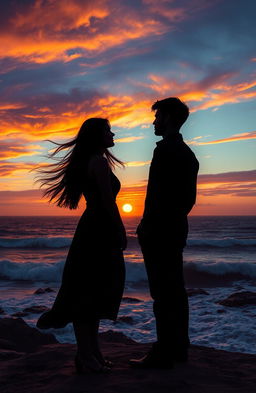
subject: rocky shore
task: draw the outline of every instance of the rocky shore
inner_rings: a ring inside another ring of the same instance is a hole
[[[142,355],[150,348],[150,344],[140,344],[128,338],[123,334],[110,331],[100,335],[101,344],[104,354],[115,363],[111,373],[100,375],[91,374],[79,376],[75,372],[73,361],[76,349],[75,345],[58,343],[53,335],[42,333],[36,329],[30,327],[20,318],[0,318],[0,357],[1,393],[127,393],[137,393],[141,392],[154,393],[176,392],[183,393],[234,393],[254,393],[256,386],[256,355],[233,353],[200,346],[191,346],[190,355],[188,363],[177,363],[171,370],[134,370],[129,367],[128,360]]]

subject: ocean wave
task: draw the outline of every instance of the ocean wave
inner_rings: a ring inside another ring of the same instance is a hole
[[[207,262],[184,262],[184,269],[185,275],[189,282],[195,279],[202,279],[205,283],[211,280],[221,278],[227,281],[231,280],[252,279],[256,279],[256,264],[244,262]],[[53,282],[60,282],[64,266],[64,260],[53,263],[39,262],[30,262],[20,263],[8,260],[0,260],[0,278],[6,280],[15,280]],[[137,283],[147,280],[147,277],[144,264],[136,262],[126,262],[126,282]]]
[[[210,247],[217,248],[238,247],[256,247],[256,239],[249,239],[239,238],[241,239],[234,238],[212,239],[204,238],[206,239],[203,238],[199,239],[190,239],[187,241],[187,245],[193,247],[205,247],[209,248]]]
[[[231,281],[248,280],[256,280],[256,263],[240,262],[184,262],[184,271],[187,283],[192,283],[199,280],[202,284],[200,285],[216,284],[218,281],[222,283],[227,283]]]
[[[0,248],[34,248],[38,249],[45,248],[62,248],[70,246],[72,239],[71,237],[31,237],[29,238],[8,238],[0,239]]]
[[[47,249],[47,248],[51,249],[66,248],[70,246],[73,237],[25,237],[23,238],[4,238],[0,239],[0,248],[11,248],[17,249],[15,248],[24,249]],[[136,237],[132,236],[127,236],[128,242],[129,247],[134,248],[138,247],[138,241]]]
[[[64,261],[59,261],[55,263],[47,263],[41,262],[37,263],[31,262],[27,262],[21,263],[8,260],[0,260],[0,278],[6,280],[36,281],[53,282],[59,282],[61,279],[64,266]],[[126,262],[126,280],[132,282],[138,282],[146,280],[146,275],[145,268],[143,263]]]
[[[20,248],[43,249],[47,248],[52,249],[65,248],[70,246],[73,237],[25,237],[23,238],[4,238],[0,239],[0,248]],[[234,238],[213,239],[207,238],[202,238],[200,239],[188,239],[187,246],[195,248],[217,248],[240,247],[256,247],[256,239]],[[134,248],[138,247],[138,241],[136,237],[132,236],[128,236],[128,247]]]
[[[55,263],[48,263],[40,262],[42,263],[27,262],[21,263],[8,260],[0,260],[0,279],[10,280],[33,281],[55,282],[59,282],[61,278],[64,266],[64,261],[59,261]]]

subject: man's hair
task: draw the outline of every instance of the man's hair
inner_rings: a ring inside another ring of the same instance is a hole
[[[157,101],[153,104],[151,109],[154,111],[158,110],[162,113],[165,114],[169,114],[174,122],[179,126],[181,127],[182,125],[187,119],[189,115],[189,109],[187,105],[178,98],[176,97],[171,97],[158,101]]]

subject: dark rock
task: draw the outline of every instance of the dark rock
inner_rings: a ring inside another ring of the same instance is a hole
[[[49,311],[49,308],[45,306],[30,306],[32,307],[25,308],[23,311],[23,312],[40,314],[41,313],[48,311]]]
[[[129,303],[134,303],[143,302],[143,300],[131,297],[123,297],[122,300],[122,302]]]
[[[46,288],[39,288],[33,293],[36,294],[42,294],[51,292],[55,292],[52,288],[48,287]]]
[[[12,342],[5,339],[2,339],[1,337],[0,342],[0,349],[3,350],[1,349],[11,350],[15,350],[15,347],[13,343]]]
[[[189,288],[188,290],[187,288],[187,293],[189,297],[197,295],[209,295],[209,293],[203,289],[199,288]]]
[[[5,314],[5,312],[3,308],[1,306],[0,308],[0,314]]]
[[[218,304],[231,307],[237,307],[249,305],[256,305],[256,292],[244,291],[242,292],[237,292],[232,294],[225,299],[222,300],[216,303]]]
[[[120,343],[129,344],[137,344],[136,341],[133,340],[127,337],[127,336],[120,332],[116,332],[112,330],[108,330],[108,331],[99,334],[99,336],[101,341],[106,342]]]
[[[72,344],[55,344],[40,347],[37,352],[27,353],[21,357],[0,362],[1,388],[2,393],[60,393],[142,393],[233,393],[255,393],[255,367],[256,355],[233,353],[217,350],[210,348],[191,345],[189,353],[189,363],[177,365],[172,369],[133,370],[128,366],[129,359],[139,358],[150,351],[152,344],[135,343],[131,339],[129,344],[112,341],[101,343],[102,349],[107,358],[114,362],[115,367],[110,374],[98,374],[76,375],[74,365],[74,359],[76,351],[76,346]]]
[[[121,323],[126,323],[131,325],[134,324],[134,319],[132,317],[128,316],[120,316],[120,318],[119,316],[115,322],[116,324]]]
[[[0,318],[0,331],[1,343],[4,348],[14,350],[18,352],[32,352],[36,351],[39,347],[43,345],[54,344],[58,342],[52,334],[47,334],[39,332],[36,328],[32,328],[25,323],[23,319],[19,318]]]
[[[0,353],[0,360],[3,361],[15,359],[20,357],[24,356],[24,352],[18,352],[11,350],[1,350]]]
[[[12,316],[15,317],[24,317],[30,314],[28,312],[20,311],[19,312],[13,313]]]

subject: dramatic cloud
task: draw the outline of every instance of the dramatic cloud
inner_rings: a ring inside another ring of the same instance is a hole
[[[197,207],[193,210],[194,214],[211,214],[220,212],[228,214],[227,205],[223,212],[222,202],[226,203],[226,198],[228,197],[230,208],[234,205],[236,210],[236,214],[243,211],[243,206],[240,201],[246,199],[246,212],[253,209],[256,193],[256,170],[252,171],[246,171],[199,175],[198,180],[199,185],[198,190]],[[51,215],[60,214],[64,215],[75,214],[80,215],[84,207],[84,201],[82,200],[78,211],[70,211],[67,209],[60,209],[51,204],[50,206],[46,199],[42,199],[42,191],[38,190],[27,190],[23,191],[0,191],[0,208],[1,214],[19,214],[26,212],[26,214],[47,214]],[[117,202],[120,208],[125,203],[131,203],[133,206],[133,214],[140,216],[143,212],[147,181],[145,180],[140,183],[123,186],[118,196]],[[19,169],[13,165],[2,169],[2,175],[5,169],[9,173]],[[27,170],[32,169],[34,164],[27,164]]]
[[[233,184],[231,185],[220,186],[213,188],[206,188],[202,190],[199,191],[199,195],[204,196],[219,196],[223,195],[241,197],[255,197],[256,195],[256,183],[252,184],[250,184],[242,186]]]
[[[45,138],[51,138],[53,134],[63,138],[75,135],[85,118],[92,117],[108,117],[112,124],[124,128],[132,128],[138,126],[145,126],[152,123],[153,117],[150,108],[155,99],[151,89],[159,89],[163,98],[171,89],[174,96],[178,95],[192,105],[192,111],[225,105],[229,103],[250,100],[256,96],[256,91],[251,90],[254,84],[244,83],[236,86],[228,85],[229,75],[218,76],[198,82],[185,82],[181,85],[178,81],[172,80],[167,83],[163,78],[150,75],[153,85],[148,85],[144,83],[135,83],[142,86],[146,91],[129,95],[114,95],[107,92],[98,92],[94,90],[84,90],[76,88],[64,93],[47,93],[30,96],[22,96],[22,87],[16,95],[20,98],[20,102],[5,102],[4,98],[0,99],[1,123],[1,137],[17,133],[24,137],[39,141]],[[198,141],[197,145],[227,142],[242,139],[250,139],[255,137],[255,132],[234,135],[229,138],[208,142]],[[129,140],[118,138],[116,142],[124,142]],[[131,141],[137,139],[143,137],[131,137]],[[194,105],[197,101],[202,103]],[[221,93],[215,93],[218,89]]]
[[[192,111],[196,111],[210,108],[214,108],[231,103],[236,103],[254,99],[256,96],[256,79],[242,81],[238,83],[234,83],[234,77],[237,76],[233,73],[218,73],[214,74],[212,70],[211,75],[204,76],[201,80],[195,81],[187,80],[183,77],[179,79],[174,78],[167,78],[163,76],[155,74],[148,75],[148,82],[133,81],[136,86],[140,86],[147,90],[157,92],[161,99],[163,98],[171,92],[173,96],[179,96],[182,100],[192,103]]]
[[[151,102],[140,95],[136,96],[115,96],[102,93],[101,95],[95,91],[89,91],[77,89],[72,89],[69,93],[49,94],[44,94],[24,99],[23,107],[2,110],[1,131],[1,136],[16,134],[35,140],[42,140],[42,138],[50,138],[54,135],[65,137],[73,136],[78,130],[85,119],[89,117],[104,117],[109,118],[111,123],[120,127],[124,127],[131,128],[152,121],[152,115],[149,110]]]
[[[23,203],[38,202],[41,200],[42,196],[42,192],[39,190],[26,190],[22,191],[0,191],[0,200],[2,204]]]
[[[35,145],[29,144],[25,141],[10,140],[8,141],[1,141],[0,146],[0,160],[5,160],[17,158],[25,156],[32,156],[38,154],[42,148],[40,145]]]
[[[232,172],[213,174],[202,174],[198,176],[198,183],[200,184],[217,183],[227,183],[252,182],[256,182],[256,170],[252,170],[250,171]]]
[[[237,141],[248,140],[252,139],[256,139],[256,131],[254,131],[250,132],[232,135],[231,137],[215,140],[203,142],[199,142],[196,140],[203,137],[197,137],[192,141],[188,141],[188,144],[193,145],[199,145],[197,146],[204,145],[208,145],[225,143]]]
[[[17,162],[0,162],[0,177],[3,178],[12,178],[21,175],[21,176],[25,174],[34,169],[39,165],[35,163]],[[22,171],[22,174],[20,174]]]
[[[144,139],[144,136],[132,136],[130,137],[126,137],[115,139],[115,143],[130,143],[135,141],[138,140]]]
[[[250,171],[231,172],[212,174],[202,174],[198,176],[198,197],[205,196],[218,196],[225,195],[243,197],[254,197],[256,194],[256,170],[252,170]],[[147,184],[146,179],[143,183],[139,184],[135,184],[132,186],[128,186],[122,187],[122,193],[130,195],[130,200],[135,196],[144,197],[145,195]],[[141,162],[142,165],[146,165],[151,162]],[[136,167],[136,161],[135,164]]]
[[[131,167],[139,167],[149,165],[151,161],[149,160],[147,161],[131,161],[127,163],[126,162],[126,166]]]
[[[243,170],[254,169],[256,165],[253,148],[256,136],[255,121],[256,76],[255,69],[256,4],[251,0],[244,0],[242,8],[240,1],[213,0],[209,2],[202,0],[141,0],[135,1],[103,0],[86,1],[82,0],[13,0],[0,2],[0,34],[1,38],[0,57],[0,169],[2,190],[21,190],[33,188],[33,176],[30,170],[41,161],[50,145],[45,139],[63,141],[75,136],[85,119],[91,117],[109,118],[115,134],[114,153],[127,163],[127,171],[121,173],[122,183],[132,188],[121,192],[119,199],[127,201],[131,198],[136,198],[137,214],[142,208],[149,165],[155,143],[154,132],[148,132],[154,118],[150,105],[157,100],[170,96],[177,96],[189,104],[191,115],[183,130],[199,159],[202,173],[219,171],[221,159],[223,174],[199,176],[199,198],[217,199],[227,195],[231,198],[254,195],[254,181],[249,179],[249,172]],[[218,151],[218,157],[207,151],[207,145],[223,144]],[[239,157],[234,157],[237,146],[240,153]],[[53,210],[58,214],[65,214],[62,210]]]
[[[249,171],[233,172],[214,174],[199,175],[198,179],[199,189],[199,195],[207,196],[226,195],[244,197],[252,197],[256,196],[256,170]]]
[[[113,47],[122,45],[128,41],[133,41],[148,37],[156,37],[172,29],[175,24],[186,17],[187,11],[185,7],[178,7],[174,2],[160,5],[157,14],[151,4],[139,4],[134,7],[134,3],[122,2],[115,0],[108,1],[104,0],[96,0],[92,2],[85,2],[81,0],[44,1],[36,0],[23,2],[13,1],[2,5],[2,45],[0,49],[0,57],[18,58],[28,62],[45,63],[54,60],[68,62],[80,57],[87,56],[95,52],[103,52]],[[160,17],[165,14],[165,18]]]

